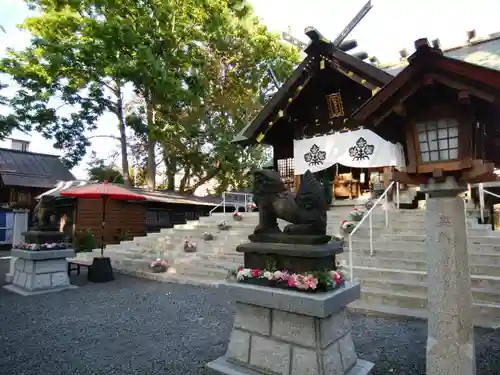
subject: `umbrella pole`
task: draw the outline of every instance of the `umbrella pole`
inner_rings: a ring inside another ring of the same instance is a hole
[[[108,196],[107,195],[103,195],[102,198],[102,205],[103,203],[102,210],[102,218],[101,237],[101,257],[104,257],[105,237],[105,225],[106,209],[106,205],[108,198]]]

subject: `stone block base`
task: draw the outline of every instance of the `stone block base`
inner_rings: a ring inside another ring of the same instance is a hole
[[[67,272],[67,256],[74,256],[73,250],[43,251],[25,251],[15,250],[17,259],[15,259],[12,283],[3,288],[22,295],[30,295],[56,291],[62,290],[75,287],[71,285]]]
[[[23,296],[29,296],[42,294],[63,291],[61,290],[76,289],[79,287],[70,284],[69,285],[62,287],[50,288],[52,289],[39,290],[31,291],[24,288],[22,288],[12,284],[8,284],[3,286],[4,289],[14,293],[16,293]]]
[[[209,363],[207,367],[221,374],[226,375],[262,375],[262,373],[257,371],[252,370],[231,362],[225,357],[219,357],[219,358]],[[359,359],[356,364],[348,373],[344,375],[369,375],[374,365],[373,363]],[[301,374],[293,374],[296,375],[303,375]],[[330,375],[329,373],[324,375]]]
[[[373,365],[357,358],[346,315],[346,305],[360,297],[360,284],[348,284],[337,290],[326,293],[308,294],[299,292],[232,282],[222,282],[219,287],[227,287],[230,294],[236,302],[236,315],[226,355],[209,364],[208,367],[225,374],[255,375],[259,374],[294,375],[340,375],[369,374]]]

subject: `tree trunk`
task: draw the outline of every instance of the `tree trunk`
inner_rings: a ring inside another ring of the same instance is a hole
[[[219,165],[215,168],[214,168],[208,172],[207,172],[205,176],[201,178],[192,186],[188,189],[186,189],[184,193],[187,194],[194,194],[194,193],[198,187],[199,187],[210,180],[216,176],[219,171],[220,167],[220,165]]]
[[[148,145],[147,149],[148,153],[147,162],[147,183],[149,191],[154,191],[156,186],[156,169],[155,150],[156,142],[154,139],[153,133],[155,118],[154,107],[152,103],[152,99],[149,94],[145,95],[147,117],[148,137]]]
[[[130,179],[128,157],[126,130],[124,108],[123,98],[122,96],[121,87],[119,83],[117,83],[117,89],[116,93],[117,97],[117,116],[119,121],[118,126],[120,134],[121,161],[122,173],[124,179],[124,183],[125,187],[131,187],[132,185]]]
[[[175,191],[175,177],[177,169],[177,162],[175,158],[165,158],[164,161],[166,170],[167,184],[167,190],[174,191]]]
[[[180,193],[184,193],[188,180],[189,182],[190,169],[192,169],[188,166],[187,165],[184,169],[184,174],[181,180],[180,185],[179,191]]]

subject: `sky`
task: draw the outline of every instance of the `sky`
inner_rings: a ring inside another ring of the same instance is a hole
[[[498,16],[500,12],[500,0],[455,1],[451,0],[372,0],[373,8],[350,35],[346,39],[356,39],[359,44],[358,50],[367,52],[371,56],[375,56],[383,63],[397,62],[399,58],[398,51],[405,48],[411,53],[414,41],[425,36],[430,39],[439,38],[443,49],[465,43],[467,29],[475,29],[478,36],[483,36],[500,31]],[[258,17],[272,31],[278,32],[291,30],[292,35],[307,42],[307,38],[303,32],[306,27],[314,26],[326,37],[333,40],[365,3],[365,0],[336,1],[332,0],[250,0]],[[25,47],[29,42],[30,35],[16,28],[30,14],[22,0],[0,0],[0,23],[6,30],[6,35],[0,34],[0,57],[8,47],[18,49]],[[86,159],[71,171],[78,178],[86,179],[86,167],[91,151],[95,151],[99,157],[107,157],[116,151],[119,145],[116,141],[104,138],[93,139]],[[31,141],[30,150],[34,152],[60,154],[52,146],[52,141],[43,139],[39,134],[28,135],[16,132],[12,137]],[[100,118],[98,129],[91,135],[117,135],[116,118],[109,113]]]

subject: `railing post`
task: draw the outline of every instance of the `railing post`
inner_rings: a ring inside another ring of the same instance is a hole
[[[386,194],[385,199],[385,226],[388,227],[389,225],[389,215],[388,217],[389,205],[388,194]],[[371,214],[370,216],[370,227],[371,225]]]
[[[350,233],[348,237],[349,253],[349,267],[350,281],[352,282],[354,281],[353,272],[353,258],[352,239],[352,233]]]
[[[222,196],[223,206],[223,212],[225,216],[226,210],[226,192],[223,192]]]
[[[399,211],[400,205],[400,184],[398,180],[396,183],[396,206]]]
[[[479,186],[479,194],[480,208],[480,212],[481,224],[484,224],[484,187],[483,183],[480,183]]]
[[[245,192],[244,197],[245,211],[246,213],[247,211],[247,205],[248,207],[247,202],[247,195]]]
[[[370,213],[369,218],[369,226],[370,244],[370,256],[373,256],[373,235],[372,220],[372,216]]]

